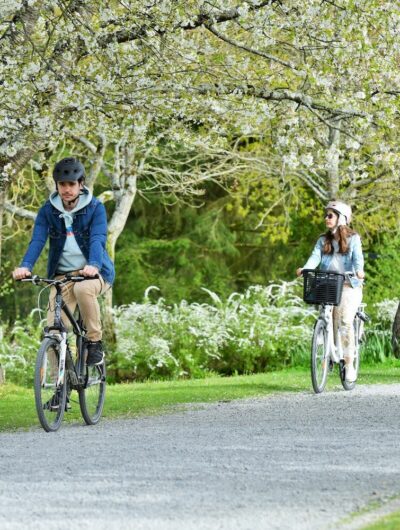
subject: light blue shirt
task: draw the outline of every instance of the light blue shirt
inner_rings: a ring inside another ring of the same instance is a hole
[[[351,272],[355,273],[359,271],[364,272],[364,260],[360,236],[357,234],[353,234],[348,239],[348,244],[349,248],[347,254],[342,254],[343,266],[345,272]],[[330,270],[334,256],[334,254],[324,254],[323,249],[325,241],[325,236],[323,235],[318,240],[309,258],[303,268],[306,269],[316,269],[320,264],[320,269],[325,271]],[[362,281],[355,277],[350,279],[351,286],[356,287],[362,285]]]
[[[51,204],[61,212],[59,217],[64,219],[66,230],[66,238],[63,250],[57,266],[57,273],[64,273],[83,269],[86,264],[88,263],[79,246],[75,238],[73,227],[73,222],[75,214],[89,204],[92,198],[91,192],[85,187],[84,192],[79,198],[77,205],[73,210],[67,211],[64,207],[61,198],[57,192],[52,193],[50,197]]]

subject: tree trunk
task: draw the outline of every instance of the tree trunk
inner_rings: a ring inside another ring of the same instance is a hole
[[[115,262],[115,250],[117,241],[126,224],[137,190],[137,175],[128,175],[126,188],[118,193],[115,210],[108,227],[108,232],[107,249],[112,261]],[[110,344],[115,344],[116,340],[115,329],[112,313],[112,288],[105,294],[104,307],[103,325],[105,340]]]
[[[400,303],[399,303],[394,320],[392,328],[392,347],[394,356],[399,359],[400,357]]]
[[[1,271],[2,259],[2,252],[3,232],[3,224],[5,205],[5,197],[6,193],[5,191],[0,189],[0,269]]]
[[[102,317],[103,337],[106,344],[111,348],[116,345],[116,338],[115,327],[112,312],[112,286],[105,294],[102,303]]]
[[[0,385],[5,383],[5,371],[1,365],[0,366]]]
[[[340,132],[338,129],[340,125],[340,121],[334,126],[338,128],[330,128],[329,133],[329,145],[327,153],[327,168],[328,186],[329,198],[336,198],[339,192],[340,187],[339,166],[339,156],[340,152],[339,148],[340,140]]]

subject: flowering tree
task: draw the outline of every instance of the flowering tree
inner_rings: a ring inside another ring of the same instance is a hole
[[[159,188],[181,193],[198,192],[201,182],[211,175],[218,180],[231,174],[243,180],[246,176],[275,179],[275,193],[283,195],[301,181],[319,201],[337,195],[364,203],[371,223],[382,224],[382,213],[390,205],[390,221],[394,228],[398,210],[397,176],[399,168],[397,127],[400,86],[398,37],[400,20],[397,4],[386,0],[310,0],[301,4],[293,0],[107,0],[4,0],[0,4],[0,230],[5,207],[17,214],[32,215],[23,204],[7,204],[8,187],[32,158],[37,169],[50,178],[46,158],[63,151],[63,145],[86,154],[90,168],[89,183],[99,175],[108,176],[110,190],[103,196],[114,199],[115,211],[110,223],[110,245],[112,249],[126,219],[137,189],[139,176],[148,175]],[[181,145],[188,146],[186,162],[193,161],[192,148],[196,149],[196,169],[188,172],[164,147],[177,142]],[[244,152],[239,139],[245,137],[257,143],[258,151]]]
[[[106,133],[118,126],[129,128],[139,110],[159,121],[175,119],[186,122],[191,128],[195,123],[221,134],[269,134],[271,126],[277,129],[276,140],[288,170],[294,169],[318,195],[337,194],[341,184],[340,160],[347,161],[353,188],[359,187],[370,167],[358,154],[363,144],[372,142],[382,165],[397,162],[397,151],[377,143],[376,129],[381,125],[394,125],[399,84],[396,62],[398,57],[396,39],[400,17],[393,3],[374,0],[366,4],[312,0],[300,8],[297,2],[280,0],[208,1],[111,2],[74,0],[66,1],[15,1],[7,1],[1,28],[0,44],[3,60],[0,69],[2,91],[1,122],[1,173],[3,182],[18,171],[37,150],[54,143],[67,126],[79,134],[98,128]]]
[[[45,167],[45,157],[62,150],[64,143],[75,150],[85,142],[92,180],[100,173],[109,175],[110,190],[108,196],[114,198],[116,216],[111,222],[110,246],[122,229],[135,193],[139,173],[151,168],[158,184],[184,192],[197,189],[192,175],[175,166],[174,170],[164,162],[156,163],[158,146],[175,143],[179,134],[179,144],[195,146],[197,155],[210,162],[197,174],[201,182],[219,163],[218,178],[235,173],[241,180],[248,174],[275,179],[277,194],[302,182],[320,201],[337,194],[364,201],[372,219],[381,219],[379,212],[398,196],[396,179],[399,166],[396,125],[400,87],[398,68],[399,50],[397,41],[400,19],[395,3],[377,0],[366,3],[323,0],[312,0],[301,6],[293,0],[200,0],[119,1],[61,0],[53,1],[9,0],[3,4],[0,28],[0,93],[0,219],[6,201],[7,185],[32,158]],[[258,152],[245,153],[237,139],[246,137],[258,143]],[[115,156],[112,164],[107,150],[111,145]],[[396,215],[398,201],[394,201],[392,220]]]

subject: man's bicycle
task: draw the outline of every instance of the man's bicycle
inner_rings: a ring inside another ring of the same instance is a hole
[[[333,322],[333,308],[340,304],[343,286],[346,278],[352,277],[353,273],[342,274],[329,271],[322,271],[311,269],[304,269],[302,273],[304,278],[304,293],[303,298],[306,303],[320,306],[319,315],[314,327],[311,352],[311,375],[313,388],[316,393],[321,393],[326,385],[328,373],[332,372],[335,364],[339,365],[339,376],[344,389],[351,390],[355,388],[355,382],[346,381],[345,364],[343,350],[339,332],[335,337]],[[360,363],[360,345],[364,332],[364,323],[370,319],[364,311],[365,304],[361,304],[358,309],[353,322],[355,346],[354,351],[354,367],[357,379]]]
[[[98,365],[90,366],[86,365],[87,350],[85,334],[86,330],[83,325],[82,319],[78,307],[78,315],[76,319],[63,300],[62,291],[63,286],[71,282],[80,282],[91,278],[80,276],[73,276],[67,275],[63,278],[55,280],[35,276],[21,280],[23,282],[31,282],[36,285],[43,285],[54,286],[56,290],[55,302],[54,321],[53,325],[44,328],[44,337],[38,352],[35,369],[34,386],[36,408],[39,420],[45,431],[50,432],[58,430],[63,419],[64,413],[69,407],[70,395],[73,389],[78,392],[80,409],[85,422],[89,425],[95,425],[100,419],[104,405],[106,384],[106,372],[105,361]],[[76,353],[72,354],[67,337],[67,330],[63,323],[61,316],[62,310],[72,325],[76,343]]]

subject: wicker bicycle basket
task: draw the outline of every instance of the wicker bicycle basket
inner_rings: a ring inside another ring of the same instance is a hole
[[[303,298],[306,303],[311,304],[328,304],[336,306],[340,304],[345,276],[344,274],[328,271],[313,270],[309,269],[304,269],[302,272],[304,279],[304,287]]]

